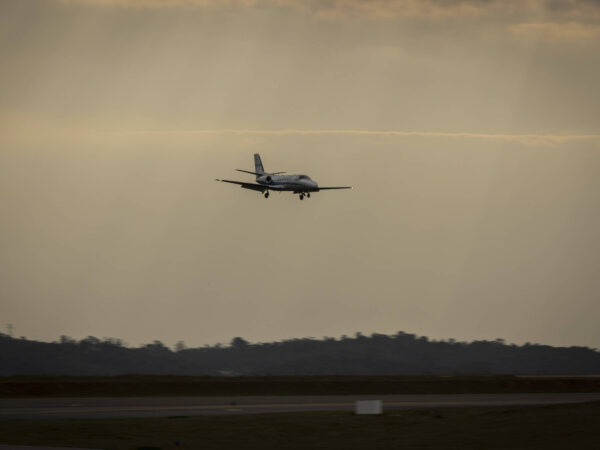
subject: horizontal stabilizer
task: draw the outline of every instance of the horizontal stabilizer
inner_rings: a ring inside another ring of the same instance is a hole
[[[246,170],[238,169],[234,169],[241,172],[242,172],[259,176],[268,174],[269,175],[277,175],[287,173],[285,172],[264,173],[259,173]]]

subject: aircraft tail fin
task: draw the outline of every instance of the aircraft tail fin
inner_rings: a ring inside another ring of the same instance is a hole
[[[261,175],[265,173],[264,167],[263,166],[260,155],[257,152],[255,155],[254,153],[255,171],[257,175]]]

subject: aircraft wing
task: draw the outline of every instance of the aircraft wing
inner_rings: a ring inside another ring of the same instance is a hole
[[[318,190],[325,190],[342,189],[352,189],[352,187],[350,186],[341,186],[337,187],[318,187]]]
[[[240,187],[247,189],[263,192],[267,189],[267,187],[260,184],[254,183],[241,182],[237,181],[227,180],[221,179],[217,179],[217,181],[225,182],[240,185]]]

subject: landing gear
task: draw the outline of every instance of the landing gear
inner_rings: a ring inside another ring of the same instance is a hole
[[[310,193],[306,193],[306,195],[309,199],[310,197]]]
[[[304,194],[300,194],[299,197],[300,200],[303,200],[304,198]]]
[[[268,191],[264,193],[264,197],[267,199],[268,199],[270,194],[269,193]]]

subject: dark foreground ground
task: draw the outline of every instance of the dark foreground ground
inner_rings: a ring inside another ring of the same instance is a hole
[[[600,377],[571,377],[567,376],[547,377],[526,377],[510,375],[472,375],[443,376],[439,375],[389,376],[305,376],[225,377],[183,376],[129,375],[98,377],[41,376],[0,377],[0,398],[80,397],[208,396],[315,395],[425,394],[500,393],[600,392]]]
[[[600,449],[600,402],[592,403],[546,406],[472,408],[457,408],[393,411],[380,416],[357,416],[347,412],[323,412],[195,417],[177,416],[165,418],[135,419],[73,419],[0,422],[0,444],[72,446],[90,448],[117,449],[159,448],[164,449],[321,449],[542,449]]]

